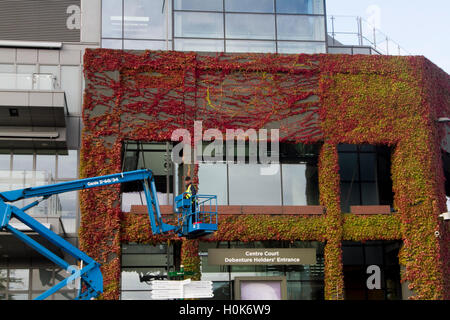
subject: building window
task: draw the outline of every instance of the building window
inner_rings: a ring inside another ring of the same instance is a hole
[[[123,171],[131,171],[141,169],[150,169],[154,177],[157,193],[158,201],[160,205],[172,205],[174,196],[175,174],[176,169],[171,159],[172,143],[161,143],[139,142],[129,141],[124,143],[123,156]],[[145,205],[142,183],[139,181],[122,184],[122,211],[129,212],[132,205]]]
[[[162,244],[153,246],[151,245],[127,244],[122,245],[121,291],[121,300],[150,300],[150,280],[166,280],[169,271],[175,271],[176,266],[180,266],[177,258],[179,255],[180,247],[179,243],[174,243],[170,245]]]
[[[213,286],[214,300],[234,300],[234,281],[235,277],[263,277],[282,276],[287,278],[287,300],[324,300],[324,244],[319,242],[297,241],[293,242],[277,241],[266,241],[246,243],[236,241],[234,242],[200,242],[199,250],[199,254],[201,258],[201,268],[202,280],[209,281],[213,281]],[[208,265],[208,249],[212,248],[315,248],[317,264],[313,265],[259,265],[213,266]]]
[[[341,194],[341,208],[343,212],[350,212],[350,206],[355,205],[393,205],[393,200],[392,183],[390,170],[391,164],[391,149],[385,146],[363,145],[347,145],[343,144],[338,146]]]
[[[227,161],[212,163],[205,161],[199,164],[199,193],[218,195],[218,205],[319,205],[318,175],[317,166],[319,145],[309,145],[285,143],[280,143],[279,162],[271,164],[272,169],[269,175],[264,172],[268,165],[255,163],[249,164],[248,144],[244,163],[238,161],[237,157],[232,161]],[[224,159],[226,159],[226,151],[224,151]]]
[[[345,299],[352,300],[402,300],[400,278],[400,268],[398,260],[399,249],[401,245],[401,241],[368,241],[363,243],[344,241],[342,247],[343,253],[344,277]],[[367,280],[371,275],[375,274],[370,268],[368,272],[368,266],[375,266],[379,267],[380,273],[380,289],[367,287]]]
[[[69,274],[55,265],[48,262],[48,261],[35,258],[17,261],[18,260],[9,258],[0,260],[0,300],[29,300],[35,298],[69,276]],[[57,293],[50,296],[45,300],[71,300],[75,298],[76,294],[76,290],[65,287]]]
[[[148,49],[155,50],[166,50],[172,48],[171,42],[171,15],[169,14],[172,1],[168,0],[154,0],[150,1],[144,0],[102,0],[102,48],[142,50]],[[170,42],[170,48],[168,47]]]
[[[38,186],[52,184],[66,181],[70,181],[78,177],[78,150],[68,150],[67,152],[50,150],[40,150],[36,151],[32,150],[0,150],[0,191],[13,190],[34,186]],[[61,219],[66,233],[75,233],[77,229],[77,221],[79,214],[79,207],[77,191],[52,196],[27,212],[37,217],[44,217],[48,215],[61,215]],[[35,198],[16,201],[14,205],[21,207],[37,199]]]

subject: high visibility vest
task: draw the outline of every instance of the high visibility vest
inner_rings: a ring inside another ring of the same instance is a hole
[[[186,199],[190,199],[192,196],[196,194],[195,186],[194,188],[192,183],[191,183],[186,190]]]

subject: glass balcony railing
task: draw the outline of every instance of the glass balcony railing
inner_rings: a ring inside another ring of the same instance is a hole
[[[46,185],[54,183],[54,181],[50,173],[43,171],[18,171],[0,170],[0,192],[38,186]],[[46,200],[41,202],[39,205],[34,207],[27,211],[28,214],[41,217],[45,216],[60,217],[62,211],[61,202],[58,195],[53,195]],[[31,198],[17,201],[12,204],[20,208],[38,199],[36,198]]]
[[[53,74],[46,74],[36,73],[30,74],[8,73],[0,73],[0,89],[5,89],[34,90],[52,90],[59,89],[57,85],[56,78]]]

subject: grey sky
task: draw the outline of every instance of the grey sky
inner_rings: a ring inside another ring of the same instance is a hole
[[[430,0],[426,1],[420,0],[326,0],[327,4],[327,15],[349,15],[360,16],[366,19],[373,15],[368,8],[376,5],[379,9],[380,17],[379,21],[381,30],[405,49],[413,55],[423,55],[450,74],[450,0]]]

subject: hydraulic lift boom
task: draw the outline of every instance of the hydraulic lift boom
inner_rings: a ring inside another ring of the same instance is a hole
[[[90,299],[96,297],[103,292],[103,279],[100,269],[100,264],[26,213],[26,211],[53,195],[61,193],[133,181],[141,181],[143,185],[152,233],[157,234],[173,232],[181,236],[195,237],[217,231],[217,203],[214,208],[207,211],[201,210],[197,204],[195,212],[191,212],[191,204],[193,200],[187,203],[185,199],[178,198],[177,208],[183,208],[178,219],[178,225],[171,225],[164,223],[161,214],[153,175],[151,170],[143,169],[133,171],[83,179],[43,186],[33,187],[4,192],[0,192],[0,230],[7,230],[60,267],[71,273],[69,277],[54,286],[36,298],[38,300],[44,299],[64,287],[69,283],[79,278],[81,284],[78,291],[77,299]],[[24,233],[11,226],[10,221],[14,217],[50,242],[79,261],[83,267],[79,270],[69,265],[70,264]],[[16,201],[35,197],[42,197],[22,208],[10,204]],[[206,196],[209,202],[216,200],[216,196]]]

